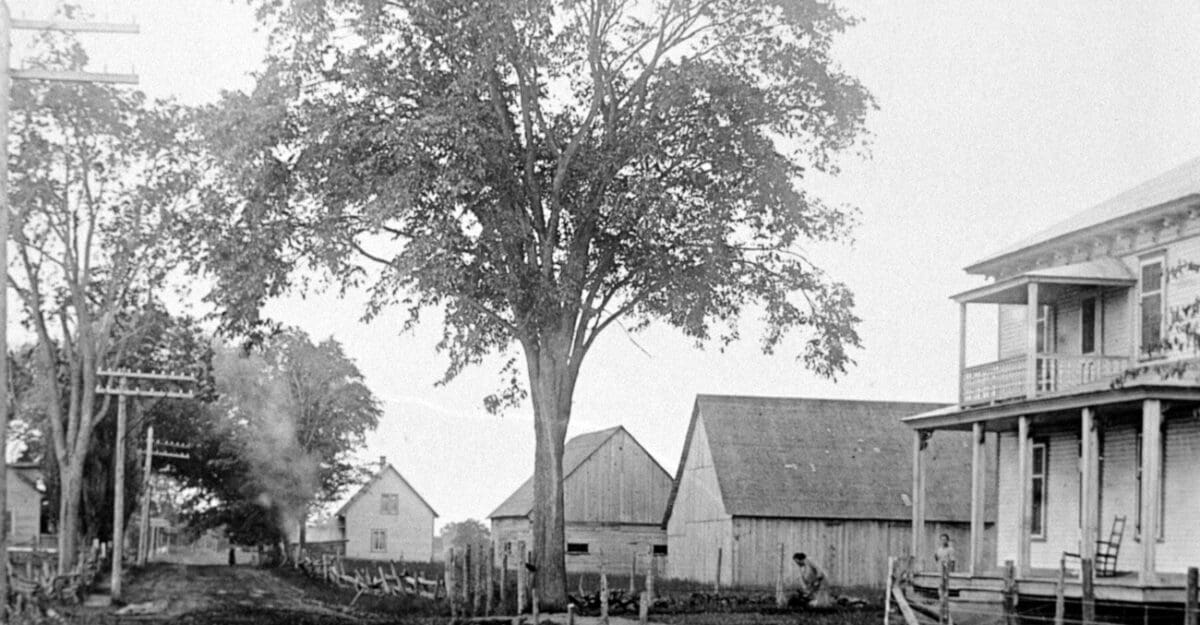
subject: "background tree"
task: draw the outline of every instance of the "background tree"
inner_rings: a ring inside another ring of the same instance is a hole
[[[445,329],[438,347],[450,357],[444,381],[490,354],[501,354],[505,386],[485,401],[492,411],[531,398],[535,417],[533,545],[541,597],[552,606],[565,602],[562,455],[574,389],[586,354],[606,327],[625,317],[635,329],[660,319],[699,342],[736,340],[743,310],[761,311],[765,329],[761,347],[771,352],[792,329],[803,331],[802,361],[817,374],[831,376],[843,371],[858,340],[852,294],[807,257],[807,245],[846,237],[851,214],[826,205],[801,186],[810,171],[836,172],[835,156],[860,146],[871,95],[829,57],[832,41],[854,21],[830,4],[806,0],[373,0],[263,1],[259,13],[272,30],[272,57],[252,94],[230,94],[207,118],[206,136],[212,149],[205,228],[207,261],[220,283],[211,296],[226,312],[228,326],[252,332],[263,300],[288,289],[296,266],[321,268],[343,286],[366,285],[372,296],[368,315],[393,304],[408,309],[410,326],[423,308],[442,308]]]
[[[235,348],[218,349],[214,361],[214,390],[216,400],[207,411],[183,415],[166,430],[168,436],[196,442],[190,459],[171,461],[169,474],[185,486],[198,489],[188,507],[200,527],[226,526],[232,540],[240,544],[275,545],[286,540],[289,530],[299,527],[302,545],[306,518],[315,509],[338,499],[350,485],[361,482],[366,471],[354,461],[354,454],[363,444],[366,433],[376,428],[381,412],[378,402],[365,384],[361,373],[333,338],[314,343],[300,330],[288,329],[272,337],[251,354]]]
[[[486,553],[491,545],[491,536],[490,531],[486,524],[476,519],[467,519],[463,521],[448,523],[441,529],[442,546],[444,550],[454,549],[461,553],[468,548],[478,549],[480,553]]]
[[[76,556],[84,478],[95,429],[110,412],[112,401],[95,393],[99,368],[120,366],[140,339],[142,312],[154,308],[155,299],[171,268],[178,264],[178,247],[168,240],[176,208],[186,203],[194,169],[183,154],[185,119],[179,107],[148,100],[141,92],[93,84],[69,84],[22,81],[13,84],[12,98],[10,170],[12,261],[8,284],[19,296],[24,322],[37,339],[37,364],[34,370],[42,387],[49,445],[61,486],[58,504],[60,570],[70,568]],[[79,71],[86,65],[86,55],[75,41],[60,34],[42,35],[30,66]]]

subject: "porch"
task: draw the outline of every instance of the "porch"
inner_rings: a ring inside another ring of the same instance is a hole
[[[1186,590],[1186,574],[1163,574],[1150,585],[1139,582],[1136,574],[1127,573],[1112,577],[1096,577],[1093,583],[1093,592],[1096,602],[1106,602],[1140,604],[1153,604],[1184,603]],[[993,567],[972,575],[968,573],[950,573],[948,585],[950,596],[961,601],[988,603],[998,601],[1004,592],[1006,583],[1003,569]],[[1035,568],[1015,580],[1016,591],[1019,596],[1052,600],[1056,597],[1058,570]],[[941,573],[921,572],[913,575],[913,587],[919,591],[936,596],[941,580]],[[1063,596],[1070,601],[1082,599],[1082,582],[1077,571],[1068,571],[1063,587]]]
[[[967,549],[959,548],[959,572],[951,575],[951,589],[970,597],[994,599],[1004,587],[1004,575],[997,565],[1012,560],[1020,595],[1054,596],[1057,573],[1057,564],[1065,551],[1096,561],[1097,540],[1108,537],[1114,517],[1129,518],[1114,576],[1095,578],[1097,599],[1137,603],[1158,603],[1182,600],[1186,567],[1200,565],[1200,483],[1195,481],[1200,465],[1200,387],[1194,382],[1171,386],[1159,381],[1088,392],[1039,397],[1028,401],[976,407],[953,407],[905,419],[913,429],[913,523],[924,524],[925,508],[926,441],[939,430],[970,430],[973,434],[971,485],[972,535]],[[936,587],[940,574],[933,571],[932,547],[914,535],[914,572],[917,586]],[[997,556],[984,558],[982,544],[983,510],[989,494],[997,500]],[[988,456],[984,444],[995,440],[998,478],[986,481]],[[1081,596],[1078,572],[1067,578],[1067,598]]]
[[[952,297],[960,305],[960,406],[978,406],[1104,388],[1133,364],[1133,349],[1130,330],[1132,289],[1138,282],[1127,267],[1115,258],[1104,258],[1069,266],[1032,270]],[[998,311],[995,361],[968,366],[968,305],[994,305]]]

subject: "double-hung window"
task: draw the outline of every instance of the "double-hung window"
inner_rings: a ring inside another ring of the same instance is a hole
[[[1036,442],[1031,445],[1032,460],[1031,465],[1031,496],[1030,500],[1032,521],[1030,531],[1031,538],[1046,538],[1046,520],[1048,449],[1046,442]]]
[[[387,552],[387,534],[385,529],[371,529],[370,546],[371,552]]]
[[[1160,256],[1143,260],[1141,264],[1140,289],[1139,293],[1140,303],[1140,353],[1143,358],[1155,358],[1163,354],[1165,294],[1164,258]]]

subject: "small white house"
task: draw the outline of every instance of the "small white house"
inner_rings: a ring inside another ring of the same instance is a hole
[[[335,514],[338,540],[344,541],[344,555],[350,558],[423,562],[432,560],[434,553],[434,523],[437,513],[428,503],[385,458],[380,457],[380,470],[358,490]]]

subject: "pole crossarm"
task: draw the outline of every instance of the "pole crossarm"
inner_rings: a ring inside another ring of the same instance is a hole
[[[194,398],[194,393],[187,391],[160,391],[134,388],[124,389],[117,387],[96,386],[96,393],[102,395],[127,396],[145,398],[161,398],[190,399]]]
[[[51,30],[77,32],[129,34],[140,34],[140,26],[135,23],[112,23],[76,21],[53,19],[25,19],[17,18],[11,20],[11,28],[17,30]]]
[[[9,74],[12,79],[19,80],[40,80],[56,82],[99,83],[124,84],[138,84],[138,75],[130,73],[102,73],[81,71],[61,70],[26,69],[10,69]]]
[[[115,369],[102,369],[97,371],[97,375],[103,377],[125,377],[132,380],[136,379],[155,380],[185,382],[195,382],[194,376],[183,374],[148,372],[143,372]]]

